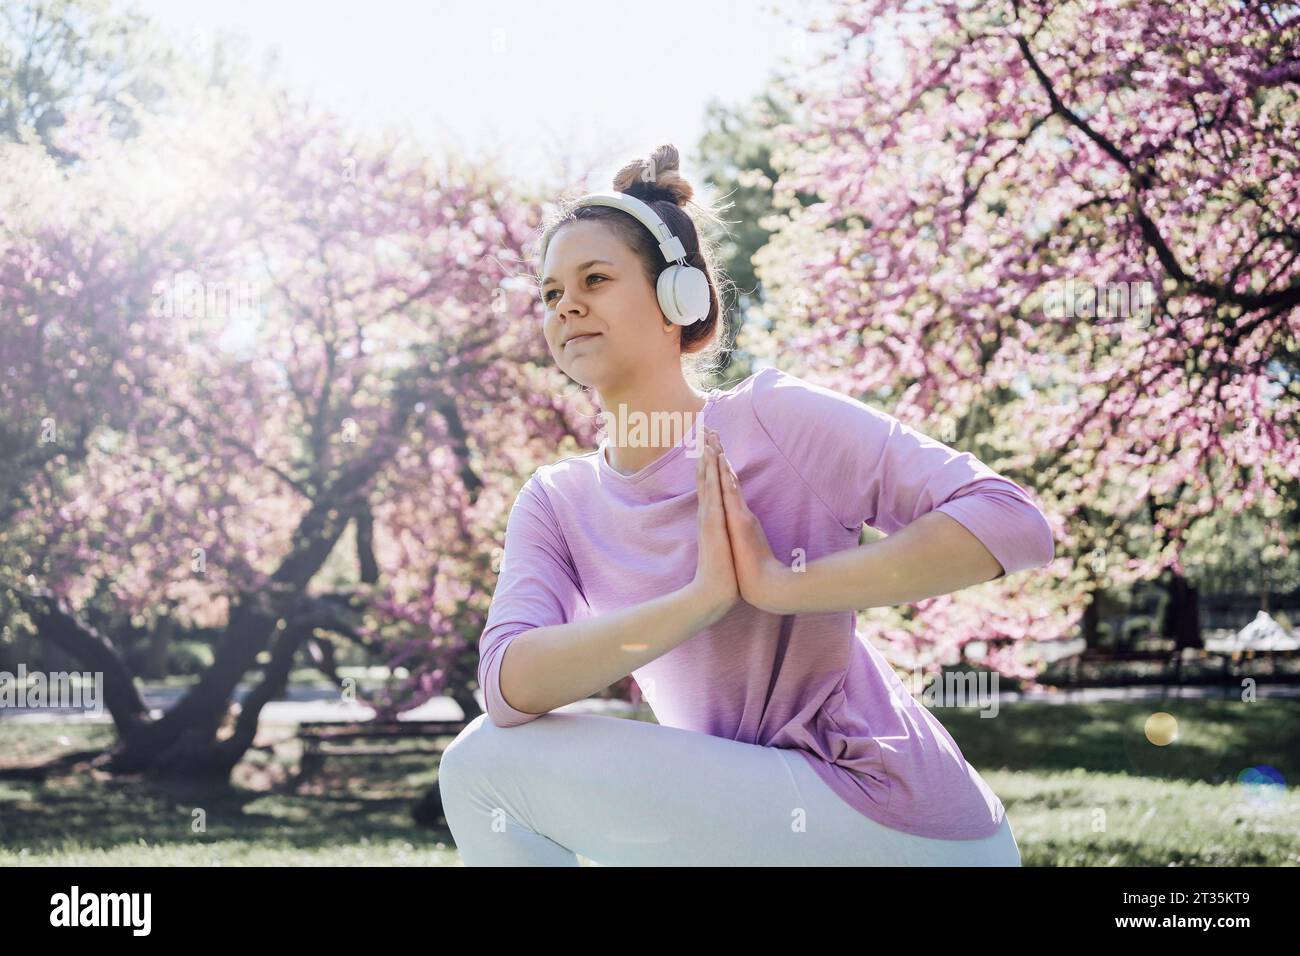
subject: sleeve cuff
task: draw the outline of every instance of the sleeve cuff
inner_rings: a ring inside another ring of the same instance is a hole
[[[1046,566],[1055,558],[1055,540],[1049,524],[1040,510],[1012,489],[992,487],[946,502],[935,509],[957,520],[980,540],[1000,563],[1004,577],[1023,570]]]
[[[492,723],[499,727],[513,727],[530,721],[544,715],[525,712],[510,705],[504,697],[500,688],[500,670],[505,650],[517,635],[513,635],[496,643],[489,655],[481,684],[484,696],[485,708]]]

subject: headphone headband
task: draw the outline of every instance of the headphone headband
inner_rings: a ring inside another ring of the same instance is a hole
[[[666,318],[677,325],[689,325],[707,317],[711,304],[709,284],[704,272],[685,263],[686,253],[683,244],[651,206],[639,198],[618,191],[599,191],[582,196],[574,202],[574,207],[593,205],[609,206],[625,212],[643,224],[657,241],[659,249],[669,267],[660,273],[656,287],[657,298]],[[549,237],[541,246],[539,265],[544,266]]]
[[[684,264],[686,253],[680,239],[674,236],[668,226],[649,204],[638,198],[622,192],[612,191],[598,191],[584,196],[575,201],[574,207],[593,205],[607,206],[619,209],[631,215],[648,228],[658,241],[659,248],[667,263],[680,262]],[[548,241],[540,250],[540,261],[544,262]]]

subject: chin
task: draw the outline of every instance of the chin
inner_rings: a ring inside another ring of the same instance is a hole
[[[580,360],[575,362],[571,361],[564,371],[573,380],[584,387],[602,391],[611,377],[609,371],[604,364],[588,360]]]
[[[600,390],[603,386],[603,376],[594,376],[590,372],[580,369],[576,369],[571,366],[566,372],[569,378],[585,388]]]

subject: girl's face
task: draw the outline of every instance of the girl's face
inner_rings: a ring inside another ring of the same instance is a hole
[[[679,363],[674,328],[665,328],[665,319],[653,288],[635,254],[603,223],[588,220],[569,223],[554,233],[543,261],[541,295],[545,311],[544,334],[554,361],[571,379],[600,392],[626,384],[663,361]]]

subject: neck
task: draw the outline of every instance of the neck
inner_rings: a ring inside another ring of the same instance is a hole
[[[600,404],[605,414],[606,460],[617,472],[634,475],[680,443],[691,430],[707,401],[707,396],[697,392],[678,374],[664,379],[630,382],[624,387],[600,391]]]

